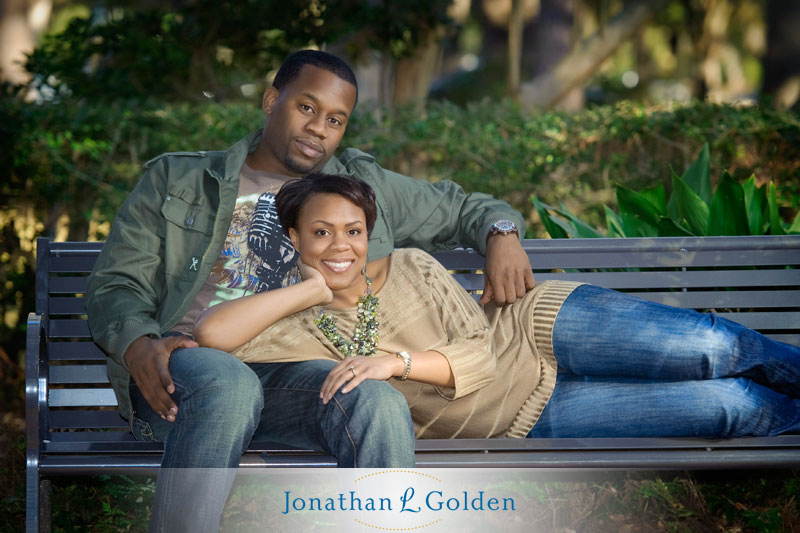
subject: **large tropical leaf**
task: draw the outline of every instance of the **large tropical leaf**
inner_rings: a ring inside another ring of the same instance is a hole
[[[666,217],[662,217],[659,221],[658,228],[658,236],[677,237],[684,237],[693,236],[693,234],[687,229],[678,224],[670,218]]]
[[[769,233],[772,235],[785,235],[785,231],[782,225],[782,222],[779,215],[776,193],[776,189],[773,183],[771,181],[768,186],[767,200],[768,204],[769,222]]]
[[[708,224],[709,209],[707,203],[677,175],[673,174],[672,179],[673,190],[667,205],[667,213],[677,224],[686,228],[694,235],[699,236],[705,235]]]
[[[748,226],[750,235],[763,235],[768,224],[768,218],[766,192],[766,185],[757,188],[755,181],[755,176],[751,175],[742,185],[744,193],[745,206],[747,213]]]
[[[747,235],[749,231],[747,212],[745,204],[743,187],[732,179],[726,170],[722,176],[717,186],[710,204],[709,213],[707,235]]]
[[[604,209],[606,217],[607,233],[608,237],[626,237],[627,235],[625,231],[623,221],[621,217],[607,206],[604,206]]]
[[[591,226],[582,221],[576,216],[562,203],[560,203],[560,209],[554,209],[555,212],[564,217],[572,224],[578,237],[583,238],[600,238],[605,237],[603,234]]]
[[[800,211],[795,218],[793,222],[787,231],[787,233],[792,234],[800,234]]]
[[[683,181],[707,204],[710,203],[712,196],[710,178],[710,159],[708,143],[705,143],[699,153],[697,158],[690,166],[682,176]]]
[[[547,210],[553,208],[539,201],[537,197],[534,195],[531,200],[545,228],[552,238],[567,238],[568,236],[567,232],[558,224],[553,220]]]
[[[663,186],[659,185],[650,189],[646,189],[640,193],[621,185],[616,185],[616,194],[621,214],[628,213],[642,219],[652,225],[657,225],[659,217],[666,214],[666,207],[665,194]]]

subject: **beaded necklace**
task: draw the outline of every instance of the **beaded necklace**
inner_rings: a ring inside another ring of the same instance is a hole
[[[314,322],[328,340],[346,357],[350,357],[358,355],[371,356],[375,353],[378,337],[378,323],[379,300],[373,293],[371,288],[372,280],[366,275],[367,288],[364,293],[357,301],[357,321],[352,341],[345,338],[340,332],[335,318],[329,313],[321,311],[319,315]]]

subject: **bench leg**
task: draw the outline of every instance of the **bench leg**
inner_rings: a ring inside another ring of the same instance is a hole
[[[38,515],[39,521],[39,533],[50,533],[51,529],[51,480],[47,479],[41,479],[39,485],[39,511]]]

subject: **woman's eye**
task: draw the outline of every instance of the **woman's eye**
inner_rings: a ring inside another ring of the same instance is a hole
[[[359,235],[361,234],[361,230],[359,229],[351,229],[350,232],[351,235]]]
[[[315,234],[319,236],[324,236],[328,234],[328,231],[324,229],[320,229],[315,231]]]

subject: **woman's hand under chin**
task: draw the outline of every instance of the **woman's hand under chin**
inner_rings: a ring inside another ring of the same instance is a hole
[[[320,272],[312,267],[305,264],[300,257],[298,258],[297,265],[301,277],[304,282],[316,283],[318,285],[321,297],[320,304],[329,304],[333,299],[333,294],[331,290],[327,285],[323,276]]]

